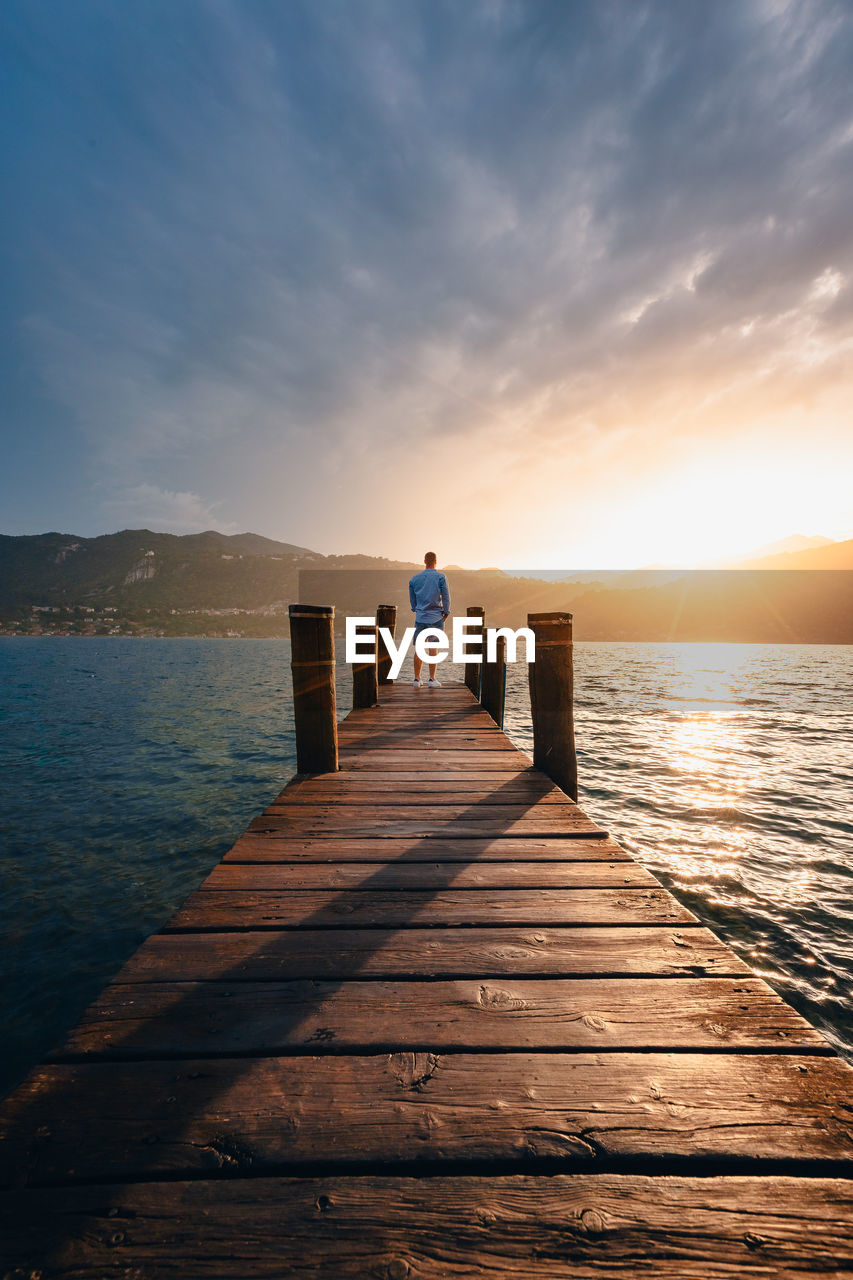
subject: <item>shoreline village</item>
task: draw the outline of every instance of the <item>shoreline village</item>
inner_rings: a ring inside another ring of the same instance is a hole
[[[482,628],[483,618],[474,616],[459,616],[453,618],[452,639],[439,627],[423,629],[414,641],[415,654],[423,661],[440,663],[450,656],[454,663],[479,663],[483,661],[483,634],[468,634]],[[383,626],[377,628],[375,618],[367,616],[352,616],[345,619],[345,661],[350,664],[375,658],[375,638],[377,633],[384,643],[391,660],[389,679],[396,679],[412,644],[415,627],[406,628],[397,646],[392,630]],[[535,662],[535,637],[531,628],[488,627],[485,632],[485,661],[496,661],[498,638],[506,638],[506,662],[525,661],[529,664]],[[518,640],[524,640],[524,658],[518,658]],[[360,627],[366,631],[360,634]]]

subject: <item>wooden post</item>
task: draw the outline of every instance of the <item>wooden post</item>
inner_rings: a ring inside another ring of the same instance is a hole
[[[294,604],[289,607],[292,658],[291,662],[298,774],[310,774],[331,772],[338,770],[338,748],[335,685],[334,606],[317,606]]]
[[[389,675],[392,659],[382,638],[380,636],[377,647],[377,676],[379,685],[393,683]],[[378,605],[376,612],[376,627],[386,627],[389,631],[396,640],[396,627],[397,605]]]
[[[377,678],[377,644],[378,630],[365,624],[361,624],[356,627],[356,637],[361,643],[361,648],[367,648],[369,644],[373,646],[373,658],[359,658],[352,666],[353,709],[375,707],[378,703]]]
[[[543,771],[576,802],[578,797],[577,770],[573,717],[573,667],[572,614],[563,612],[528,615],[528,624],[535,636],[535,661],[528,664],[528,670],[534,742],[533,762],[535,767]]]
[[[466,663],[465,668],[465,686],[473,693],[474,697],[479,699],[480,695],[481,675],[481,663]],[[482,619],[481,634],[483,644],[485,644],[485,614],[484,607],[475,605],[467,608],[467,617],[478,617]],[[473,631],[470,635],[475,636],[477,631]]]
[[[503,728],[506,678],[506,637],[498,636],[496,640],[496,659],[492,661],[484,660],[482,667],[482,688],[480,700],[483,707],[493,719],[499,728]]]

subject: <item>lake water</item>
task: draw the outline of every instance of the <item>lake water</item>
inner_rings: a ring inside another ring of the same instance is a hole
[[[127,640],[115,639],[0,639],[0,837],[4,930],[0,1008],[6,1033],[0,1092],[12,1086],[29,1066],[56,1042],[145,936],[162,924],[295,770],[288,640]],[[582,643],[575,645],[576,725],[582,805],[844,1052],[853,1055],[853,648],[796,646]],[[510,666],[505,728],[523,750],[532,748],[525,667]],[[349,670],[338,671],[339,712],[349,708]]]

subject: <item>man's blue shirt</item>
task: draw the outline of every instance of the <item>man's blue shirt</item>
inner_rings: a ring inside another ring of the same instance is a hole
[[[410,603],[415,615],[416,623],[431,623],[440,622],[444,614],[450,614],[450,595],[445,575],[434,568],[426,568],[411,578],[409,585]]]

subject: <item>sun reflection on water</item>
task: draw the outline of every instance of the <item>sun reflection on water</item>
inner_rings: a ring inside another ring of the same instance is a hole
[[[853,860],[853,751],[853,649],[842,646],[600,643],[575,646],[576,729],[582,806],[671,888],[696,915],[727,940],[754,968],[853,1057],[853,914],[849,905]],[[519,679],[508,700],[508,730],[526,750],[531,744],[523,711],[526,692]]]

